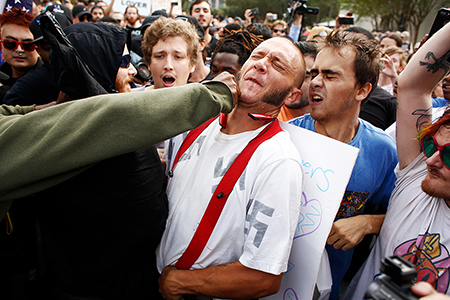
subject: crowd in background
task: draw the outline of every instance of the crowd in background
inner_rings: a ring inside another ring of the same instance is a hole
[[[278,120],[308,129],[359,148],[360,153],[325,247],[330,261],[332,284],[329,299],[337,299],[352,292],[356,283],[347,287],[365,261],[382,226],[397,179],[396,165],[403,162],[397,155],[395,136],[399,78],[422,44],[412,45],[408,31],[370,32],[362,27],[339,23],[344,16],[337,17],[334,28],[322,26],[302,26],[303,14],[296,14],[290,25],[274,13],[267,13],[263,22],[255,22],[255,10],[247,9],[243,17],[213,16],[207,0],[192,1],[189,11],[175,16],[173,3],[170,10],[156,10],[149,16],[141,16],[136,6],[128,6],[124,12],[113,11],[114,2],[94,1],[63,2],[34,0],[31,14],[10,7],[0,16],[2,52],[0,71],[0,104],[32,110],[45,110],[51,107],[102,94],[121,94],[124,101],[154,90],[163,99],[169,101],[172,95],[160,89],[199,83],[206,85],[216,78],[229,84],[233,79],[221,77],[224,70],[241,82],[241,70],[248,71],[250,62],[255,61],[254,68],[264,69],[259,60],[268,59],[284,76],[262,84],[256,76],[250,80],[261,86],[268,85],[267,97],[281,100],[264,102],[276,107],[276,113],[251,117],[262,122]],[[182,156],[175,149],[183,149],[187,127],[183,132],[170,131],[154,146],[88,162],[91,167],[67,176],[47,185],[16,199],[0,224],[0,248],[1,281],[5,283],[7,299],[32,299],[34,295],[51,294],[56,299],[139,299],[147,297],[172,297],[169,279],[170,265],[176,260],[182,238],[188,230],[183,225],[184,214],[171,215],[193,187],[188,184],[176,186],[176,179],[170,179],[178,160],[190,160],[190,152]],[[261,281],[259,290],[249,294],[231,293],[229,297],[262,297],[274,292],[273,283],[281,281],[284,265],[269,272],[262,267],[254,267],[266,275],[275,275],[276,279],[248,273],[249,278]],[[330,57],[348,46],[362,58],[354,60],[356,71],[344,63],[337,73],[319,67],[328,64],[324,52]],[[433,108],[445,107],[450,100],[450,75],[443,77],[433,89],[431,96]],[[343,76],[348,67],[356,86],[346,87],[354,99],[341,91],[332,95],[333,75]],[[204,270],[228,256],[240,258],[238,251],[227,249],[203,260],[192,268]],[[246,224],[252,217],[248,210],[257,205],[249,198],[246,214],[241,224],[232,217],[227,223],[239,224],[222,231],[250,231]],[[291,51],[290,64],[284,64],[268,54],[272,49]],[[288,199],[299,186],[279,181]],[[298,166],[289,165],[284,172],[300,176]],[[197,116],[213,117],[206,103]],[[214,289],[208,296],[227,295],[227,290]],[[341,128],[346,125],[347,135],[334,134],[333,128]],[[98,139],[95,130],[86,130],[87,139]],[[248,171],[247,176],[263,186],[258,176]],[[313,111],[323,103],[330,107],[319,113]],[[432,286],[440,292],[448,293],[441,283]],[[258,248],[260,256],[276,248]],[[329,84],[329,95],[323,95],[319,90]],[[284,215],[293,214],[292,206],[286,205]],[[225,174],[220,161],[214,171]],[[286,151],[290,161],[300,160]],[[334,96],[339,106],[326,100]],[[284,240],[292,240],[292,236],[280,234]],[[449,265],[438,270],[448,274]],[[275,85],[291,84],[282,90]],[[140,105],[132,106],[138,116]],[[175,90],[174,94],[183,99],[182,93]],[[235,269],[236,274],[245,274],[242,269]],[[168,126],[179,126],[171,119]],[[284,173],[274,168],[273,175]],[[252,88],[244,85],[244,93]],[[103,147],[93,151],[104,152]]]

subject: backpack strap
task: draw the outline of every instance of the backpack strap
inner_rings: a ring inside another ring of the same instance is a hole
[[[259,145],[272,137],[282,130],[277,119],[270,124],[253,139],[247,145],[231,165],[215,190],[197,229],[187,248],[178,261],[175,266],[180,269],[189,269],[193,265],[200,255],[205,247],[229,196],[235,184],[248,164],[248,162]]]

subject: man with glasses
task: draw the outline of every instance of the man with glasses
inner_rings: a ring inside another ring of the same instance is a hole
[[[24,106],[33,104],[40,105],[46,104],[56,100],[59,92],[50,69],[49,60],[49,56],[51,48],[47,41],[43,37],[40,27],[40,18],[46,13],[41,13],[30,22],[29,26],[34,38],[33,42],[36,46],[37,51],[44,64],[37,68],[32,70],[18,80],[6,94],[3,99],[3,104]],[[59,4],[46,7],[46,11],[50,11],[63,29],[72,25],[72,14],[68,8]]]
[[[73,24],[87,22],[92,22],[92,15],[88,8],[85,5],[81,4],[77,4],[79,5],[75,5],[72,10],[73,20]]]
[[[6,93],[17,80],[31,70],[36,68],[43,64],[43,63],[35,49],[35,45],[33,42],[33,35],[28,27],[29,23],[33,20],[34,16],[23,11],[17,8],[14,8],[10,11],[0,15],[1,31],[1,43],[3,55],[5,61],[0,67],[0,71],[4,73],[8,76],[8,79],[2,80],[0,79],[2,85],[0,88],[0,102],[2,101]]]
[[[381,259],[393,255],[400,255],[416,266],[417,281],[425,281],[431,284],[438,292],[450,294],[450,251],[449,219],[450,209],[450,129],[450,112],[448,108],[442,117],[432,123],[432,109],[431,92],[437,84],[445,75],[449,69],[448,58],[450,51],[450,42],[448,38],[450,31],[450,25],[446,25],[423,45],[414,56],[400,75],[398,80],[397,138],[397,148],[399,163],[396,169],[397,181],[390,201],[390,205],[378,239],[371,254],[350,285],[344,299],[362,299],[365,291],[380,270]]]

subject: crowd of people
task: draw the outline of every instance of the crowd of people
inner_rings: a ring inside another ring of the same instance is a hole
[[[323,299],[363,299],[368,286],[379,276],[382,259],[397,254],[414,265],[417,273],[412,292],[425,299],[446,299],[450,293],[450,240],[445,232],[450,200],[447,184],[450,180],[449,83],[450,24],[416,48],[410,45],[408,32],[373,33],[362,27],[337,23],[335,28],[319,27],[303,28],[303,14],[295,14],[291,24],[268,12],[263,23],[255,22],[255,10],[247,9],[243,18],[214,17],[208,0],[192,0],[189,12],[177,15],[161,9],[143,18],[136,6],[128,6],[123,13],[113,11],[114,0],[107,4],[103,1],[50,3],[34,0],[32,13],[9,7],[0,17],[3,62],[0,67],[0,183],[0,247],[1,281],[7,285],[4,294],[7,299],[31,299],[40,295],[50,299],[256,299],[277,293],[286,270],[298,221],[304,187],[302,157],[279,122],[287,122],[360,149],[324,248],[332,282],[330,292],[319,296]]]

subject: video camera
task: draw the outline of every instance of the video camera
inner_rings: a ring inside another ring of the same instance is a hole
[[[288,0],[287,2],[288,6],[287,11],[285,14],[283,14],[284,19],[288,21],[288,23],[292,23],[291,22],[294,18],[295,14],[300,14],[302,15],[307,14],[311,14],[315,15],[319,14],[319,8],[315,7],[310,7],[306,6],[307,0]],[[297,2],[298,3],[299,3],[295,9],[294,8]]]
[[[319,8],[315,7],[310,7],[306,6],[307,0],[297,0],[293,2],[300,2],[300,5],[298,5],[294,12],[296,14],[312,14],[317,15],[319,12]]]
[[[380,270],[383,274],[378,277],[374,282],[370,284],[365,294],[364,299],[373,300],[389,299],[392,300],[416,300],[420,298],[411,292],[411,287],[416,276],[415,266],[400,256],[392,256],[382,260],[382,264]]]

